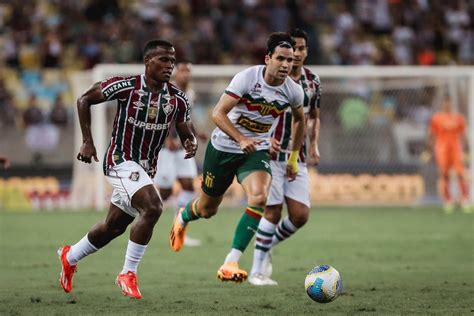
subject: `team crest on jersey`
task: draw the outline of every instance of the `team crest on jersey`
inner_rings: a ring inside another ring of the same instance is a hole
[[[149,107],[148,110],[148,117],[153,120],[154,119],[156,118],[158,112],[158,108],[153,107]]]
[[[140,176],[139,172],[138,171],[136,172],[131,172],[130,176],[129,177],[130,180],[133,181],[138,181]]]
[[[167,116],[173,111],[173,107],[171,103],[166,103],[168,104],[164,104],[162,108],[164,113],[165,113],[166,117]]]

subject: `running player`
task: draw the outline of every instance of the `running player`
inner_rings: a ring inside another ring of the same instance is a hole
[[[443,101],[440,111],[434,114],[431,120],[429,128],[429,140],[430,146],[434,153],[439,173],[439,179],[440,189],[444,206],[444,211],[449,214],[454,211],[454,205],[449,188],[449,183],[450,171],[454,170],[456,174],[461,194],[461,206],[464,212],[470,212],[468,201],[468,185],[465,176],[463,158],[463,144],[467,145],[465,129],[465,120],[461,113],[454,113],[451,99],[447,96]]]
[[[299,172],[295,180],[291,182],[285,177],[285,167],[289,154],[289,147],[291,143],[291,126],[292,112],[286,111],[284,116],[279,117],[277,126],[272,136],[274,141],[281,145],[281,152],[273,154],[271,158],[272,181],[269,196],[263,217],[260,222],[258,227],[252,268],[249,279],[250,283],[256,285],[274,285],[278,283],[271,279],[271,248],[280,242],[288,238],[304,225],[308,220],[310,205],[309,184],[307,164],[314,165],[318,163],[320,158],[318,147],[318,139],[320,123],[319,119],[321,90],[320,78],[303,65],[308,54],[307,33],[298,28],[288,32],[296,42],[295,47],[293,66],[289,76],[296,82],[301,85],[304,91],[304,102],[303,106],[305,114],[306,127],[309,140],[308,144],[304,142],[299,155]],[[283,203],[287,203],[288,215],[281,221]]]
[[[178,181],[182,189],[176,199],[177,211],[185,206],[187,202],[195,197],[194,182],[194,178],[197,177],[197,170],[195,158],[184,159],[185,152],[181,145],[174,129],[171,129],[170,133],[165,142],[165,146],[160,152],[157,164],[157,173],[154,179],[159,188],[160,196],[164,202],[171,196],[174,182]],[[185,92],[188,98],[190,105],[194,106],[195,93],[189,86],[191,78],[191,73],[192,63],[185,61],[181,61],[176,64],[175,77],[175,83],[178,88]],[[184,245],[192,247],[201,245],[201,241],[187,235],[184,241]],[[207,141],[207,135],[203,133],[198,133],[193,129],[194,134],[202,141]]]
[[[265,65],[251,67],[235,75],[213,111],[213,120],[217,127],[213,132],[205,156],[203,170],[202,192],[199,198],[189,202],[176,218],[170,236],[170,243],[173,250],[178,251],[182,248],[186,230],[189,222],[203,217],[208,218],[215,215],[225,193],[236,175],[246,194],[248,206],[237,228],[231,252],[217,272],[218,278],[224,281],[242,282],[247,278],[247,272],[239,268],[238,260],[254,235],[265,206],[271,179],[271,172],[269,160],[270,136],[275,126],[276,118],[282,115],[289,106],[293,114],[293,141],[290,157],[286,166],[286,174],[291,181],[296,177],[298,170],[297,159],[304,135],[303,92],[302,87],[288,77],[293,61],[293,41],[287,33],[271,33],[267,42],[267,53],[265,57]]]
[[[105,220],[95,224],[83,238],[72,246],[64,246],[57,251],[63,268],[60,277],[60,283],[65,292],[70,292],[73,287],[73,277],[76,271],[77,264],[80,260],[102,248],[115,238],[124,233],[127,227],[138,217],[131,229],[123,268],[116,279],[116,283],[122,290],[122,294],[137,299],[141,298],[136,276],[137,268],[152,236],[153,229],[162,212],[162,202],[153,184],[152,178],[154,174],[159,152],[168,133],[170,126],[174,123],[185,150],[185,158],[193,158],[197,149],[197,142],[189,126],[190,116],[190,108],[185,94],[169,82],[175,63],[175,50],[171,43],[161,40],[147,42],[143,52],[145,68],[145,74],[128,77],[115,77],[96,83],[78,99],[77,104],[83,139],[83,143],[77,156],[78,160],[87,163],[98,160],[91,132],[91,105],[117,99],[117,111],[109,145],[105,153],[104,170],[106,178],[113,188],[110,206]]]

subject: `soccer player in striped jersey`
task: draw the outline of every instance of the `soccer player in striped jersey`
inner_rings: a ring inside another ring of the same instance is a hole
[[[273,33],[268,37],[265,64],[248,68],[235,75],[213,111],[213,120],[217,127],[213,132],[204,158],[202,189],[200,197],[190,202],[176,217],[170,236],[170,243],[173,250],[177,251],[181,250],[189,222],[203,217],[208,218],[215,215],[225,192],[232,182],[235,176],[246,192],[248,205],[237,227],[231,250],[224,263],[218,270],[217,275],[221,280],[239,282],[246,280],[247,272],[239,268],[238,261],[254,235],[266,203],[271,177],[269,150],[271,133],[275,126],[276,118],[284,113],[289,107],[293,115],[293,143],[290,157],[286,165],[286,175],[293,180],[298,172],[297,159],[304,135],[303,92],[302,87],[288,77],[293,61],[293,41],[287,33]]]
[[[249,279],[250,283],[256,285],[274,285],[278,283],[271,279],[271,248],[288,238],[292,235],[307,222],[310,208],[309,185],[307,163],[311,165],[318,164],[320,157],[318,147],[318,138],[320,125],[319,118],[319,109],[321,93],[321,85],[319,77],[303,65],[308,53],[307,42],[307,35],[303,30],[295,29],[288,32],[296,42],[293,65],[290,76],[294,81],[301,85],[304,91],[304,108],[306,125],[309,142],[304,142],[299,154],[299,172],[295,180],[291,182],[284,176],[286,162],[289,156],[289,150],[291,142],[291,127],[292,113],[287,111],[278,120],[278,124],[273,134],[273,141],[281,147],[280,151],[272,155],[271,166],[273,176],[269,196],[263,217],[260,221],[256,235],[253,264]],[[283,202],[287,205],[288,215],[281,221]]]
[[[77,264],[80,260],[102,248],[115,238],[124,233],[127,227],[137,218],[131,229],[123,268],[115,280],[124,295],[137,299],[141,298],[136,276],[137,268],[152,236],[153,229],[162,212],[162,201],[153,184],[152,178],[155,174],[158,155],[172,124],[174,124],[185,150],[185,158],[193,158],[197,149],[197,142],[190,128],[190,108],[185,94],[175,86],[169,82],[175,63],[175,50],[171,43],[161,40],[153,40],[146,44],[143,54],[145,69],[145,74],[128,77],[113,77],[96,83],[78,99],[77,104],[83,140],[77,159],[86,163],[99,162],[91,132],[91,105],[117,99],[117,111],[109,145],[106,151],[103,165],[106,178],[113,188],[110,206],[105,220],[97,223],[80,241],[71,246],[64,246],[57,251],[62,265],[60,283],[66,293],[71,291]]]

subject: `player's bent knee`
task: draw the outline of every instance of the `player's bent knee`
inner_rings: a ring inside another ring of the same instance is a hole
[[[309,216],[309,212],[304,212],[291,216],[289,216],[290,220],[295,226],[299,228],[306,224],[306,223],[308,220]]]
[[[248,197],[248,204],[252,206],[263,207],[261,208],[265,207],[267,199],[267,194],[262,192],[263,193],[254,194]]]

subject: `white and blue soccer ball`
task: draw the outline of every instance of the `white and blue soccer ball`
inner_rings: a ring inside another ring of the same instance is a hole
[[[327,303],[333,301],[341,293],[342,289],[342,279],[338,271],[334,268],[328,265],[321,265],[313,268],[307,275],[305,281],[305,288],[308,295],[311,299],[317,302],[322,303]]]

